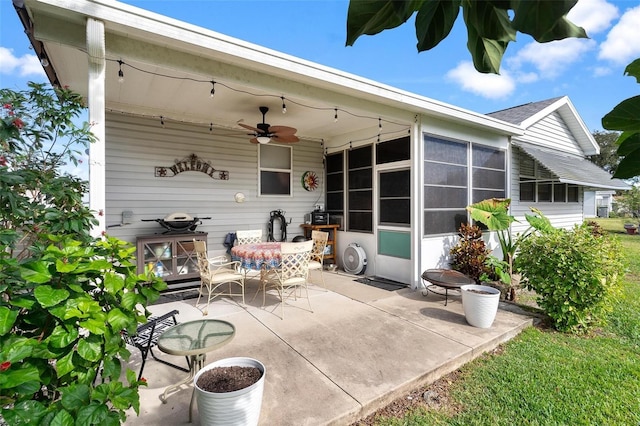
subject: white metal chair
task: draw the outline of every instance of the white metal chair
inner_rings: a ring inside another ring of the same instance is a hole
[[[282,318],[284,320],[284,306],[288,298],[292,297],[297,300],[297,290],[304,290],[309,307],[309,311],[312,311],[307,288],[307,284],[309,271],[309,260],[313,244],[312,240],[302,242],[292,243],[283,242],[281,245],[281,263],[279,268],[271,269],[266,272],[263,278],[263,307],[265,302],[265,293],[270,288],[276,288],[280,299]]]
[[[244,244],[251,244],[258,243],[262,242],[262,229],[257,229],[255,230],[236,230],[236,238],[239,245]]]
[[[311,252],[309,264],[309,270],[313,271],[317,270],[320,271],[320,276],[322,283],[322,287],[325,287],[325,284],[323,274],[323,262],[325,251],[329,237],[329,233],[324,231],[312,230],[311,235],[313,243],[313,247]]]
[[[197,256],[201,282],[196,307],[198,308],[200,299],[203,294],[203,290],[206,289],[207,295],[207,301],[206,306],[203,311],[203,315],[208,315],[208,308],[212,299],[219,296],[227,296],[231,297],[238,296],[242,296],[242,303],[245,304],[244,288],[245,275],[240,270],[240,262],[234,261],[228,261],[227,256],[222,256],[211,258],[207,258],[206,242],[202,241],[194,240],[194,248]],[[239,292],[233,292],[233,285],[239,286]],[[228,284],[228,289],[221,286]]]

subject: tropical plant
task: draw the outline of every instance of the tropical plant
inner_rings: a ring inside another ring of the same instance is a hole
[[[611,301],[620,289],[619,283],[624,271],[619,241],[601,234],[588,225],[580,225],[571,230],[557,229],[552,232],[534,234],[521,243],[518,255],[515,260],[517,270],[522,273],[527,288],[536,292],[538,304],[553,321],[554,327],[560,331],[583,332],[601,321],[611,309]]]
[[[503,199],[493,198],[484,200],[466,207],[466,209],[470,212],[472,219],[483,224],[491,231],[495,231],[499,242],[503,258],[508,267],[508,276],[513,277],[514,272],[513,263],[516,253],[520,244],[534,229],[543,232],[547,232],[554,229],[549,220],[538,209],[530,208],[534,214],[524,214],[530,226],[522,234],[512,235],[511,230],[511,224],[516,221],[515,217],[509,214],[509,207],[511,203],[511,199]]]
[[[450,249],[450,260],[451,268],[462,273],[480,283],[481,276],[487,276],[490,272],[487,266],[487,259],[490,254],[490,249],[486,246],[485,242],[482,238],[482,231],[478,226],[464,223],[459,227],[459,238],[455,245]]]
[[[346,45],[353,45],[358,37],[364,34],[373,35],[402,25],[416,12],[415,24],[418,52],[432,49],[448,36],[455,23],[461,8],[468,35],[467,46],[477,71],[485,73],[499,73],[502,58],[510,42],[515,41],[517,32],[528,34],[541,43],[572,37],[587,38],[585,31],[568,20],[566,15],[578,0],[507,1],[423,0],[400,1],[394,0],[351,0],[348,7]]]
[[[137,275],[133,256],[136,249],[128,243],[109,237],[95,238],[90,235],[91,227],[97,223],[92,212],[81,202],[87,183],[64,172],[64,166],[80,162],[79,155],[93,139],[88,124],[74,125],[83,108],[80,96],[64,88],[53,89],[44,85],[29,83],[29,91],[0,90],[0,224],[0,399],[0,415],[6,424],[55,425],[117,425],[126,419],[125,411],[132,407],[137,413],[139,409],[138,386],[146,384],[131,370],[125,371],[126,383],[121,381],[122,360],[130,356],[122,335],[123,330],[134,333],[139,322],[146,321],[148,304],[155,300],[166,284],[154,276]]]
[[[626,179],[640,175],[640,96],[635,96],[622,101],[611,111],[602,118],[602,125],[605,129],[618,131],[622,132],[617,141],[618,146],[617,153],[623,157],[617,167],[613,177],[617,178]],[[624,74],[635,77],[637,82],[640,83],[640,57],[628,65],[625,69]]]

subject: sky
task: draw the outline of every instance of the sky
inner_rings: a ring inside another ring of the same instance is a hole
[[[451,34],[434,49],[417,53],[413,17],[400,27],[372,36],[361,36],[353,46],[345,47],[348,0],[127,0],[123,2],[227,35],[460,107],[480,113],[487,113],[523,104],[565,95],[569,97],[590,131],[602,130],[601,118],[621,101],[639,94],[640,86],[632,77],[624,76],[624,67],[640,56],[640,0],[580,0],[569,13],[569,19],[586,29],[589,39],[569,39],[542,44],[537,43],[529,36],[518,32],[516,42],[510,43],[503,59],[500,75],[481,74],[474,70],[466,44],[466,30],[460,14]],[[30,47],[10,0],[0,0],[0,88],[26,89],[26,81],[46,81],[42,68]]]

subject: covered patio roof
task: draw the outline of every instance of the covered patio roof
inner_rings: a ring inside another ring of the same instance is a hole
[[[14,0],[14,4],[37,54],[49,62],[45,69],[52,83],[66,86],[86,97],[89,92],[89,65],[91,60],[105,60],[105,104],[108,111],[160,118],[197,124],[207,131],[212,127],[248,140],[246,131],[236,124],[240,121],[253,126],[263,120],[258,106],[270,107],[266,122],[297,128],[300,139],[323,141],[329,148],[351,138],[371,134],[373,141],[379,132],[385,140],[404,134],[423,116],[434,117],[499,134],[512,135],[523,133],[519,126],[323,66],[112,0],[89,0],[81,2],[54,0]],[[87,46],[88,32],[86,22],[89,17],[104,23],[105,58],[91,58]],[[121,69],[124,77],[121,83],[118,77]],[[287,114],[282,113],[284,103]]]

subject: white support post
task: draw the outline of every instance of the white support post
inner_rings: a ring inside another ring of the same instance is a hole
[[[90,145],[89,154],[89,208],[94,211],[99,224],[92,229],[92,235],[99,236],[106,230],[106,199],[105,144],[105,71],[106,66],[105,55],[105,46],[104,23],[95,19],[89,18],[86,25],[86,39],[89,65],[88,78],[88,92],[89,122],[96,141]]]

